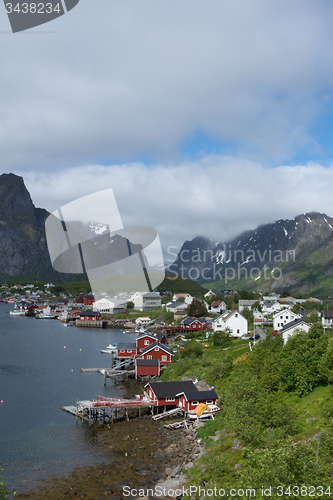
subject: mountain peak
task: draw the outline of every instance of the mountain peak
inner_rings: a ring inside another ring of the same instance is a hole
[[[29,220],[33,217],[35,208],[33,204],[29,193],[24,183],[23,178],[11,173],[9,174],[4,174],[0,175],[0,208],[1,212],[9,214],[10,218],[16,221],[21,221],[25,222]]]

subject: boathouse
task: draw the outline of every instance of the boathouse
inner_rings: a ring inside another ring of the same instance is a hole
[[[198,404],[202,403],[207,405],[207,406],[211,405],[215,405],[218,398],[217,393],[213,390],[205,391],[201,391],[195,390],[197,391],[184,391],[176,395],[177,398],[179,398],[179,406],[187,412],[194,411]]]
[[[118,343],[117,346],[117,357],[120,358],[132,358],[136,357],[137,353],[136,343],[134,342],[129,342],[125,343]]]
[[[93,321],[91,322],[97,321],[101,321],[102,319],[101,313],[99,312],[87,311],[83,311],[81,312],[80,313],[80,321]]]
[[[148,360],[137,358],[135,361],[135,377],[142,376],[159,376],[160,374],[160,364],[158,359],[156,360],[150,359],[152,360]]]
[[[167,346],[156,341],[150,345],[143,349],[141,354],[142,358],[148,360],[150,359],[155,360],[159,360],[161,366],[166,365],[171,363],[172,357],[173,355],[171,351]]]
[[[195,385],[192,381],[172,381],[168,382],[153,382],[146,384],[145,389],[149,398],[155,403],[156,403],[158,407],[163,406],[174,406],[179,405],[179,394],[186,392],[190,393],[193,392],[199,392]]]

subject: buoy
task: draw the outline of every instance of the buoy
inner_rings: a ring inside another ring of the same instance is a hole
[[[79,350],[82,351],[82,349]]]
[[[64,346],[64,349],[66,349],[66,346]]]
[[[3,403],[3,400],[1,400],[1,403]]]
[[[73,369],[70,371],[73,372]]]

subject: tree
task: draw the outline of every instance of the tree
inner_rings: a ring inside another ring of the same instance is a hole
[[[306,321],[309,323],[314,324],[319,322],[319,318],[317,310],[314,310],[306,316]]]
[[[196,357],[201,356],[203,353],[203,345],[195,340],[191,341],[186,343],[183,350],[180,351],[180,357],[183,358],[191,356],[195,358]]]
[[[198,299],[194,299],[187,309],[187,315],[189,316],[193,316],[198,317],[203,316],[207,314],[207,310],[203,303]]]
[[[320,372],[324,379],[326,379],[329,385],[333,382],[333,338],[330,338],[328,342],[328,346],[326,352],[319,362],[318,367]]]
[[[231,341],[230,334],[230,329],[228,328],[225,330],[219,331],[219,330],[214,332],[212,337],[213,339],[213,345],[217,345],[225,347],[225,346],[229,345]]]

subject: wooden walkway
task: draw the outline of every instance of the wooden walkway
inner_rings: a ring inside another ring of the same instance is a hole
[[[61,409],[73,415],[75,415],[77,420],[86,421],[91,425],[96,421],[103,422],[110,422],[113,424],[115,420],[122,418],[129,420],[129,410],[137,410],[137,415],[141,417],[141,408],[149,409],[153,416],[156,403],[144,396],[138,396],[134,399],[110,398],[106,398],[102,396],[98,396],[96,401],[85,400],[83,401],[77,401],[76,406],[63,406]]]

